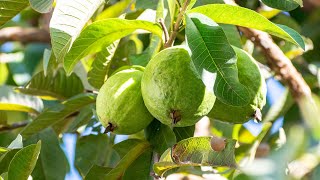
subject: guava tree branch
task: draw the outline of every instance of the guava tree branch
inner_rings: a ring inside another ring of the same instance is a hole
[[[23,43],[40,42],[46,43],[50,43],[50,36],[49,32],[43,29],[33,28],[12,27],[11,27],[7,27],[7,28],[0,29],[0,43],[12,41],[18,41]]]
[[[23,127],[24,127],[31,121],[21,121],[23,122],[19,122],[9,125],[0,125],[0,132],[5,131],[7,131]]]
[[[256,30],[246,28],[242,27],[239,27],[239,30],[249,39],[257,46],[261,48],[262,52],[266,58],[269,66],[271,70],[275,72],[275,73],[285,85],[287,85],[292,95],[297,102],[306,96],[307,98],[311,97],[311,91],[309,87],[301,75],[293,65],[289,58],[287,58],[280,48],[274,43],[270,35],[264,32]],[[233,5],[237,5],[231,0],[225,0],[225,3]]]
[[[164,47],[165,48],[171,47],[172,46],[177,35],[179,31],[181,22],[182,22],[183,18],[184,15],[190,2],[190,0],[185,0],[185,1],[182,7],[181,8],[175,23],[173,27],[172,33],[171,34],[168,40],[168,41],[165,42]]]

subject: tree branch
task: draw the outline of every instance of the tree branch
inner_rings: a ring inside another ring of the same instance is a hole
[[[307,98],[311,97],[311,91],[309,87],[301,75],[293,65],[289,58],[287,58],[280,48],[274,43],[271,37],[267,33],[260,31],[246,28],[242,27],[238,27],[240,31],[257,46],[261,48],[262,52],[267,59],[269,67],[273,70],[283,83],[289,87],[291,93],[297,102],[306,96]],[[230,0],[225,0],[226,4],[237,5]]]
[[[9,125],[0,125],[0,132],[5,131],[7,131],[23,127],[24,127],[31,121],[24,121],[16,123]]]
[[[31,28],[13,27],[8,27],[0,30],[0,42],[19,41],[23,43],[37,42],[50,43],[50,35],[48,31],[41,29],[35,28]]]
[[[164,45],[164,48],[167,48],[172,46],[177,35],[180,28],[180,25],[185,12],[190,2],[190,0],[185,0],[185,1],[182,8],[181,8],[175,23],[173,29],[173,30],[168,40]]]

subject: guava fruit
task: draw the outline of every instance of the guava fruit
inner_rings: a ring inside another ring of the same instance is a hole
[[[250,104],[243,106],[234,106],[228,105],[223,103],[217,99],[211,111],[207,116],[210,118],[232,123],[244,123],[251,119],[255,119],[259,121],[261,120],[261,110],[266,102],[266,90],[267,92],[265,80],[262,75],[258,66],[254,59],[247,53],[239,48],[233,47],[236,53],[238,58],[237,63],[238,71],[238,75],[240,83],[246,86],[249,91],[250,96],[247,98],[250,98]]]
[[[141,80],[143,73],[143,67],[139,68],[134,67],[130,68],[127,67],[111,76],[103,85],[100,90],[97,97],[96,104],[96,111],[99,118],[103,126],[107,127],[107,130],[111,131],[116,134],[133,134],[138,132],[145,128],[153,119],[152,115],[148,111],[144,104],[141,93]]]
[[[151,59],[146,67],[141,83],[141,88],[143,99],[148,110],[153,116],[164,124],[177,127],[181,127],[194,125],[200,118],[208,113],[213,106],[215,99],[212,91],[207,90],[196,70],[196,69],[187,50],[181,47],[172,47],[161,51]]]

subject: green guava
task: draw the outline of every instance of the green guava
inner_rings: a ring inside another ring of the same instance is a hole
[[[112,75],[104,84],[101,88],[97,97],[96,104],[96,111],[99,118],[103,126],[104,126],[110,131],[117,134],[133,134],[138,132],[145,128],[153,119],[152,115],[148,111],[144,104],[141,93],[141,80],[143,73],[142,68],[131,67],[133,68],[127,68]]]
[[[238,71],[238,75],[240,83],[246,86],[249,91],[250,96],[247,98],[250,98],[249,104],[244,106],[231,106],[223,103],[217,99],[211,111],[207,116],[210,118],[232,123],[244,123],[251,119],[255,119],[259,121],[261,120],[261,110],[266,102],[266,92],[267,92],[265,80],[262,75],[258,66],[254,59],[248,54],[244,51],[238,48],[234,47],[236,53],[238,58],[237,63]]]
[[[142,76],[141,88],[143,99],[148,110],[153,116],[164,124],[171,126],[181,127],[194,125],[197,121],[211,110],[215,101],[215,97],[212,91],[208,91],[206,88],[197,72],[195,67],[187,50],[181,47],[172,47],[161,51],[157,55],[152,58],[146,67],[143,77]]]

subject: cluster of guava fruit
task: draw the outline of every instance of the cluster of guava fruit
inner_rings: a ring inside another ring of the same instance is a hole
[[[243,51],[239,49],[235,49],[238,56],[239,79],[241,83],[247,86],[250,92],[250,103],[245,106],[236,107],[225,104],[218,100],[213,93],[213,91],[207,90],[200,76],[197,71],[187,50],[182,47],[172,47],[163,50],[153,57],[145,68],[137,66],[127,67],[121,69],[114,73],[104,84],[101,88],[97,97],[96,108],[97,114],[102,124],[110,131],[117,134],[133,134],[142,130],[148,126],[153,119],[157,119],[162,123],[172,127],[182,127],[194,125],[199,120],[206,115],[211,118],[233,123],[244,123],[253,117],[257,110],[261,109],[265,103],[266,89],[264,80],[257,65],[251,57]]]

